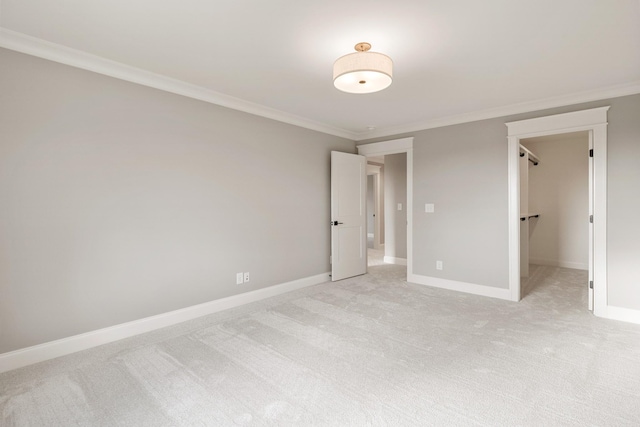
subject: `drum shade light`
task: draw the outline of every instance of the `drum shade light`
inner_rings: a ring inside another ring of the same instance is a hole
[[[381,53],[373,52],[368,52],[371,48],[371,44],[363,42],[355,45],[355,53],[348,54],[337,59],[334,64],[333,69],[334,86],[339,90],[350,93],[363,94],[376,92],[386,88],[392,83],[392,73],[393,63],[390,57]]]

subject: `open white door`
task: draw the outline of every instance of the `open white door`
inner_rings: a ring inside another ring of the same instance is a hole
[[[331,156],[331,240],[332,282],[367,273],[366,225],[366,160],[364,156],[332,151]]]
[[[589,169],[588,173],[589,175],[588,179],[589,193],[589,212],[590,216],[589,221],[589,230],[588,243],[589,247],[588,264],[588,309],[593,312],[594,308],[594,244],[594,226],[593,222],[594,200],[593,196],[594,186],[593,154],[593,131],[589,131]]]

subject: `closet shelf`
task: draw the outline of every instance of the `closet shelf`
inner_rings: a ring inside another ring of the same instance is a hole
[[[540,162],[539,158],[528,149],[522,145],[520,145],[520,157],[524,157],[526,151],[527,154],[528,152],[528,160],[533,163],[534,166],[539,164]]]

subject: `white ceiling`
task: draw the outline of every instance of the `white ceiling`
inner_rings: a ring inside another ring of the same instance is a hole
[[[397,0],[393,1],[337,0],[310,1],[290,0],[91,0],[0,0],[0,46],[75,65],[291,123],[358,140],[441,125],[640,92],[640,0]],[[352,52],[354,44],[365,40],[394,60],[394,81],[390,88],[372,95],[343,94],[332,86],[332,64],[337,57]]]

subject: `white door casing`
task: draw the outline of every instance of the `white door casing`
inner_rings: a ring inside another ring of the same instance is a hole
[[[366,160],[364,156],[332,151],[331,156],[331,259],[332,282],[367,273],[366,220]]]
[[[381,213],[382,208],[381,199],[381,166],[375,165],[367,164],[367,175],[373,177],[374,213],[373,211],[374,219],[374,238],[373,247],[377,250],[381,249],[381,244],[383,240]],[[371,215],[371,212],[367,213]]]
[[[580,131],[589,131],[590,139],[590,149],[594,149],[594,157],[590,161],[590,207],[594,220],[590,227],[590,279],[594,282],[593,294],[593,311],[596,316],[608,317],[607,284],[607,247],[606,243],[607,227],[607,113],[609,106],[507,123],[508,131],[509,233],[509,287],[512,301],[520,301],[520,234],[519,215],[520,205],[519,170],[519,151],[520,139]]]

